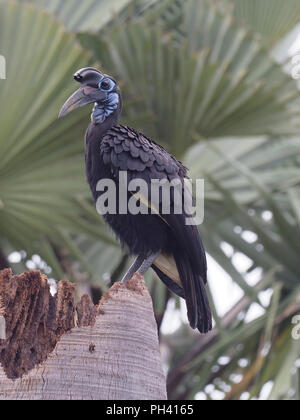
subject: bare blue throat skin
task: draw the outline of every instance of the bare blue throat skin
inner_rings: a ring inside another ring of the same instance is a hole
[[[100,124],[104,122],[106,118],[116,110],[118,106],[119,101],[119,97],[117,93],[108,93],[107,96],[106,100],[99,102],[100,103],[95,103],[91,117],[91,121],[95,124]]]

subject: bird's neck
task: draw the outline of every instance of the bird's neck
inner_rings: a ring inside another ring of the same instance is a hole
[[[102,123],[95,123],[92,117],[92,121],[87,130],[85,140],[85,145],[86,151],[89,150],[94,153],[98,154],[99,150],[99,144],[106,133],[111,127],[118,125],[118,121],[121,111],[122,105],[122,101],[120,96],[118,101],[117,108],[112,112],[104,119]],[[96,103],[94,109],[98,106]]]
[[[98,103],[95,103],[91,117],[91,120],[95,125],[102,124],[111,116],[114,116],[115,112],[118,111],[120,99],[118,94],[116,93],[110,93],[109,95],[108,93],[106,100]]]
[[[96,124],[92,121],[89,126],[86,133],[85,144],[86,142],[86,148],[90,148],[91,150],[95,148],[98,150],[99,144],[102,140],[102,139],[108,130],[114,126],[118,125],[119,112],[116,112],[119,110],[115,110],[115,112],[111,114],[100,124]]]

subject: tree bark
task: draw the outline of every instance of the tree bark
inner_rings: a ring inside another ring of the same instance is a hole
[[[98,306],[93,305],[89,296],[85,295],[75,308],[74,299],[74,286],[67,282],[59,282],[57,296],[51,297],[46,278],[37,271],[32,271],[15,277],[9,269],[0,272],[0,335],[1,333],[1,322],[6,324],[6,339],[0,341],[0,400],[10,399],[19,400],[90,400],[95,399],[108,400],[153,399],[161,400],[166,399],[166,382],[161,363],[158,339],[151,298],[145,285],[143,277],[137,274],[125,285],[117,282],[102,298]]]

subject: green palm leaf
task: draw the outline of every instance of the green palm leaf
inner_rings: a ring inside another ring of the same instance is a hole
[[[204,42],[200,32],[192,30],[192,36],[200,42],[191,50],[182,44],[179,45],[159,28],[145,29],[145,22],[141,21],[124,26],[120,25],[107,32],[107,36],[99,38],[95,35],[80,35],[81,44],[93,50],[95,58],[101,62],[106,71],[116,75],[122,80],[126,98],[132,105],[126,117],[126,122],[131,122],[133,115],[153,115],[153,122],[142,127],[149,134],[168,144],[177,155],[181,155],[186,146],[192,144],[194,132],[206,137],[230,135],[283,134],[297,133],[299,128],[295,118],[298,107],[295,101],[297,90],[295,82],[270,58],[266,57],[265,52],[258,42],[250,37],[242,34],[240,28],[225,24],[222,32],[218,28],[218,23],[222,16],[217,13],[210,17],[215,20],[215,24],[210,26],[210,34]],[[201,18],[195,28],[201,28],[211,13],[210,6],[200,9]],[[229,50],[226,45],[231,43],[236,38],[235,47]]]
[[[1,81],[0,96],[1,111],[0,120],[1,129],[0,140],[1,155],[0,168],[0,192],[1,202],[0,233],[16,249],[25,249],[29,255],[39,249],[41,256],[46,258],[48,263],[51,257],[53,267],[58,266],[53,252],[48,252],[41,244],[46,236],[60,245],[59,232],[62,228],[73,233],[83,233],[91,237],[112,242],[110,235],[95,212],[93,218],[81,204],[80,197],[89,196],[84,175],[83,140],[89,109],[82,110],[62,120],[57,120],[58,111],[75,86],[71,76],[78,68],[88,65],[91,57],[79,47],[74,36],[65,33],[53,17],[27,5],[2,4],[0,16],[0,49],[7,61],[7,79]],[[95,216],[98,220],[96,230],[94,220]]]
[[[300,19],[300,3],[296,0],[285,0],[284,5],[281,0],[250,0],[220,0],[221,3],[231,6],[229,9],[239,23],[262,35],[263,38],[266,43],[271,46],[278,41],[298,24]]]
[[[110,22],[113,17],[127,6],[133,2],[133,0],[87,0],[83,1],[79,0],[70,0],[66,1],[52,0],[29,0],[34,5],[55,15],[59,21],[60,21],[65,25],[68,30],[75,31],[97,31],[103,28],[106,24]],[[29,2],[26,0],[18,0],[24,2]]]

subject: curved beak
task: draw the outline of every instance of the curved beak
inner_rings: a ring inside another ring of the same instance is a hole
[[[83,86],[76,91],[65,103],[61,109],[58,118],[61,118],[68,114],[72,111],[78,108],[86,105],[92,103],[96,102],[102,99],[101,97],[101,92],[99,89],[89,86]]]

